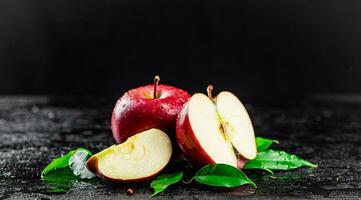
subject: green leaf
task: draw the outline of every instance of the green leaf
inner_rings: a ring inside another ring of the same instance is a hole
[[[164,174],[159,176],[154,180],[151,182],[150,187],[154,189],[154,192],[151,197],[153,197],[158,194],[162,192],[168,187],[178,182],[182,179],[183,175],[183,171],[179,171],[177,172],[168,174]]]
[[[68,168],[59,168],[61,169],[53,170],[43,176],[42,179],[46,185],[48,189],[47,191],[53,193],[63,193],[67,192],[75,181],[79,180],[79,178],[74,175],[72,171]]]
[[[245,164],[244,168],[247,169],[251,169],[255,166],[259,166],[259,163],[262,164],[262,168],[266,169],[275,170],[289,170],[298,168],[304,166],[312,167],[316,167],[318,166],[314,164],[302,159],[295,155],[291,154],[288,153],[284,151],[270,150],[265,150],[267,151],[260,152],[254,160],[250,160]]]
[[[256,143],[258,152],[262,152],[266,150],[274,143],[278,144],[280,143],[276,140],[269,139],[260,137],[256,137]]]
[[[76,151],[74,150],[72,151],[71,151],[65,155],[61,157],[55,159],[49,164],[44,168],[41,174],[41,176],[43,176],[50,172],[54,170],[68,167],[69,159],[74,155]]]
[[[269,172],[270,174],[274,174],[272,170],[265,167],[262,163],[257,160],[252,160],[252,162],[248,161],[243,167],[243,169],[254,169],[263,170]]]
[[[246,184],[249,184],[256,188],[256,184],[247,177],[243,172],[236,168],[232,166],[224,164],[210,164],[212,165],[207,165],[199,170],[192,179],[196,180],[199,183],[211,186],[222,187],[239,187]]]
[[[95,175],[86,168],[86,162],[92,155],[92,154],[89,150],[82,148],[78,148],[74,154],[73,154],[69,160],[68,164],[70,169],[73,173],[74,175],[79,177],[82,179],[90,179],[95,177]]]

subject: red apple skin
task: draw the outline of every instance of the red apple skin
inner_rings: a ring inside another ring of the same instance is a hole
[[[182,108],[184,103],[190,98],[190,94],[183,90],[172,86],[161,84],[157,86],[157,93],[159,97],[154,99],[153,96],[154,85],[148,85],[133,89],[125,93],[117,102],[113,110],[111,121],[111,127],[114,139],[118,144],[122,143],[132,136],[138,133],[152,128],[156,128],[168,133],[169,137],[174,139],[175,126],[177,117]]]
[[[242,157],[239,155],[237,162],[237,168],[239,169],[243,169],[243,167],[246,163],[248,160],[246,158]]]
[[[206,152],[201,146],[194,133],[189,120],[188,111],[188,101],[184,106],[182,110],[179,114],[177,119],[176,128],[176,138],[179,145],[182,151],[193,164],[198,167],[202,167],[209,164],[214,164],[216,163]],[[248,160],[240,156],[237,161],[237,168],[242,169],[247,161]]]
[[[204,166],[208,164],[213,164],[216,162],[209,157],[209,156],[201,146],[194,133],[189,120],[188,113],[188,107],[189,109],[188,102],[183,105],[184,106],[182,110],[179,114],[177,119],[176,128],[176,138],[178,143],[180,147],[183,152],[187,157],[195,166],[200,167]]]

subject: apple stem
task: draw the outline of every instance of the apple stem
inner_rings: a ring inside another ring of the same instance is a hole
[[[190,184],[193,180],[195,178],[193,178],[189,180],[183,180],[181,181],[185,184]]]
[[[156,99],[157,97],[157,87],[160,81],[160,78],[157,74],[154,78],[154,85],[153,98]]]
[[[207,94],[209,98],[213,101],[212,90],[213,92],[213,85],[209,84],[211,85],[208,85],[207,90]]]

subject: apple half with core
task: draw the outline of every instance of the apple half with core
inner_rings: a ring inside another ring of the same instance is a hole
[[[164,131],[169,134],[170,134],[171,138],[175,138],[175,126],[177,117],[183,106],[183,105],[191,96],[185,91],[175,87],[167,85],[159,84],[160,79],[159,76],[155,76],[153,85],[148,85],[133,89],[125,93],[117,102],[113,110],[111,121],[111,127],[114,139],[118,144],[123,142],[135,134],[152,128],[156,128]]]
[[[129,138],[124,143],[109,147],[99,153],[94,155],[87,161],[86,165],[89,170],[103,179],[114,182],[133,182],[149,180],[163,170],[170,161],[172,154],[172,146],[171,141],[167,134],[158,129],[151,129],[135,135]]]
[[[239,99],[233,93],[226,91],[221,92],[214,98],[212,98],[212,86],[207,86],[208,96],[200,93],[194,94],[184,106],[177,119],[176,132],[176,136],[179,146],[192,163],[200,167],[208,164],[219,163],[227,164],[235,167],[242,168],[246,161],[256,158],[257,153],[255,136],[251,120],[245,108]]]

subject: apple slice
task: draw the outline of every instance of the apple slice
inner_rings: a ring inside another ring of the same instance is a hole
[[[190,99],[184,106],[178,117],[176,129],[176,134],[177,140],[181,148],[186,155],[195,165],[202,166],[207,164],[220,163],[227,164],[235,167],[242,168],[245,161],[256,157],[257,152],[253,127],[248,114],[244,106],[236,96],[229,92],[221,92],[218,96],[213,99],[209,91],[209,97],[203,94],[198,93],[193,95]]]
[[[114,182],[132,182],[148,180],[156,175],[167,165],[171,158],[172,154],[172,146],[171,141],[167,134],[158,129],[151,129],[135,135],[127,139],[124,143],[107,148],[99,153],[94,155],[88,160],[86,165],[88,169],[102,178]]]
[[[238,98],[232,93],[227,91],[223,91],[218,94],[215,99],[215,103],[224,132],[227,136],[235,149],[242,157],[249,160],[255,158],[257,154],[257,151],[253,126],[250,118],[245,108]]]

